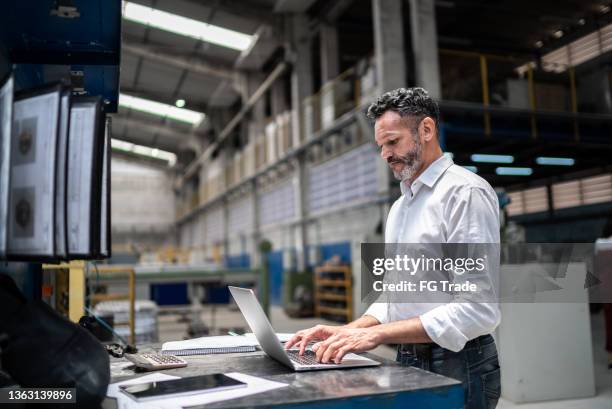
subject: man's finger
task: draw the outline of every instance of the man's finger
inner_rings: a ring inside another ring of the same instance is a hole
[[[312,351],[316,353],[316,352],[320,346],[321,342],[318,342],[314,344],[313,345],[311,348]]]
[[[314,337],[314,335],[313,333],[309,333],[305,335],[302,338],[300,346],[300,350],[299,355],[303,355],[308,344]]]
[[[341,339],[335,342],[331,343],[323,355],[321,361],[323,363],[328,363],[332,358],[337,350],[346,344],[346,340]]]
[[[292,338],[285,343],[285,349],[289,349],[290,348],[299,341],[302,337],[303,336],[299,333],[296,333]]]
[[[329,345],[337,340],[336,336],[335,335],[331,337],[330,337],[326,340],[320,343],[319,347],[317,349],[316,354],[316,358],[317,362],[321,362],[322,357],[329,346]]]
[[[349,345],[345,345],[337,350],[334,359],[334,363],[338,364],[342,361],[343,357],[353,348]]]

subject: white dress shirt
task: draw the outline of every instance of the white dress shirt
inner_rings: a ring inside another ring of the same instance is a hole
[[[499,208],[497,195],[491,186],[485,180],[468,170],[453,163],[452,159],[442,156],[435,161],[408,187],[407,181],[401,183],[402,196],[396,200],[389,212],[385,232],[385,243],[500,243]],[[437,344],[452,351],[460,351],[469,340],[493,332],[501,320],[501,315],[498,304],[493,302],[474,303],[448,302],[427,303],[419,302],[410,303],[384,302],[379,301],[371,305],[365,313],[375,318],[381,323],[403,320],[418,316],[429,337]]]

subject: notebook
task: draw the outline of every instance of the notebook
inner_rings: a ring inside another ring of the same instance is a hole
[[[226,353],[251,352],[255,352],[256,348],[259,344],[256,339],[240,336],[214,336],[212,337],[204,337],[181,341],[175,341],[167,342],[162,345],[162,354],[167,355],[174,355],[178,356],[195,355],[221,354]]]

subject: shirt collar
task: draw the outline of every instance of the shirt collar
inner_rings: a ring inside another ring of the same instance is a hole
[[[403,195],[404,194],[409,191],[414,195],[423,184],[431,188],[450,166],[454,164],[453,160],[446,155],[442,155],[428,166],[410,186],[407,185],[407,181],[401,181],[400,187]]]

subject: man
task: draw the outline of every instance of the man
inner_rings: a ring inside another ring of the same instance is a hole
[[[439,144],[439,107],[423,88],[401,88],[386,93],[368,108],[368,117],[374,121],[375,141],[380,150],[381,157],[389,164],[395,177],[401,181],[402,196],[393,204],[388,216],[385,232],[385,243],[499,243],[499,211],[497,197],[490,185],[483,179],[444,156]],[[417,303],[378,303],[371,305],[363,316],[344,326],[318,326],[297,332],[285,347],[297,346],[302,354],[310,341],[318,341],[312,348],[320,362],[340,362],[345,353],[368,351],[381,344],[401,344],[398,350],[398,361],[404,365],[416,366],[460,380],[463,384],[466,408],[495,408],[500,394],[500,374],[496,347],[491,334],[500,322],[500,312],[497,302],[449,302],[441,304]]]

